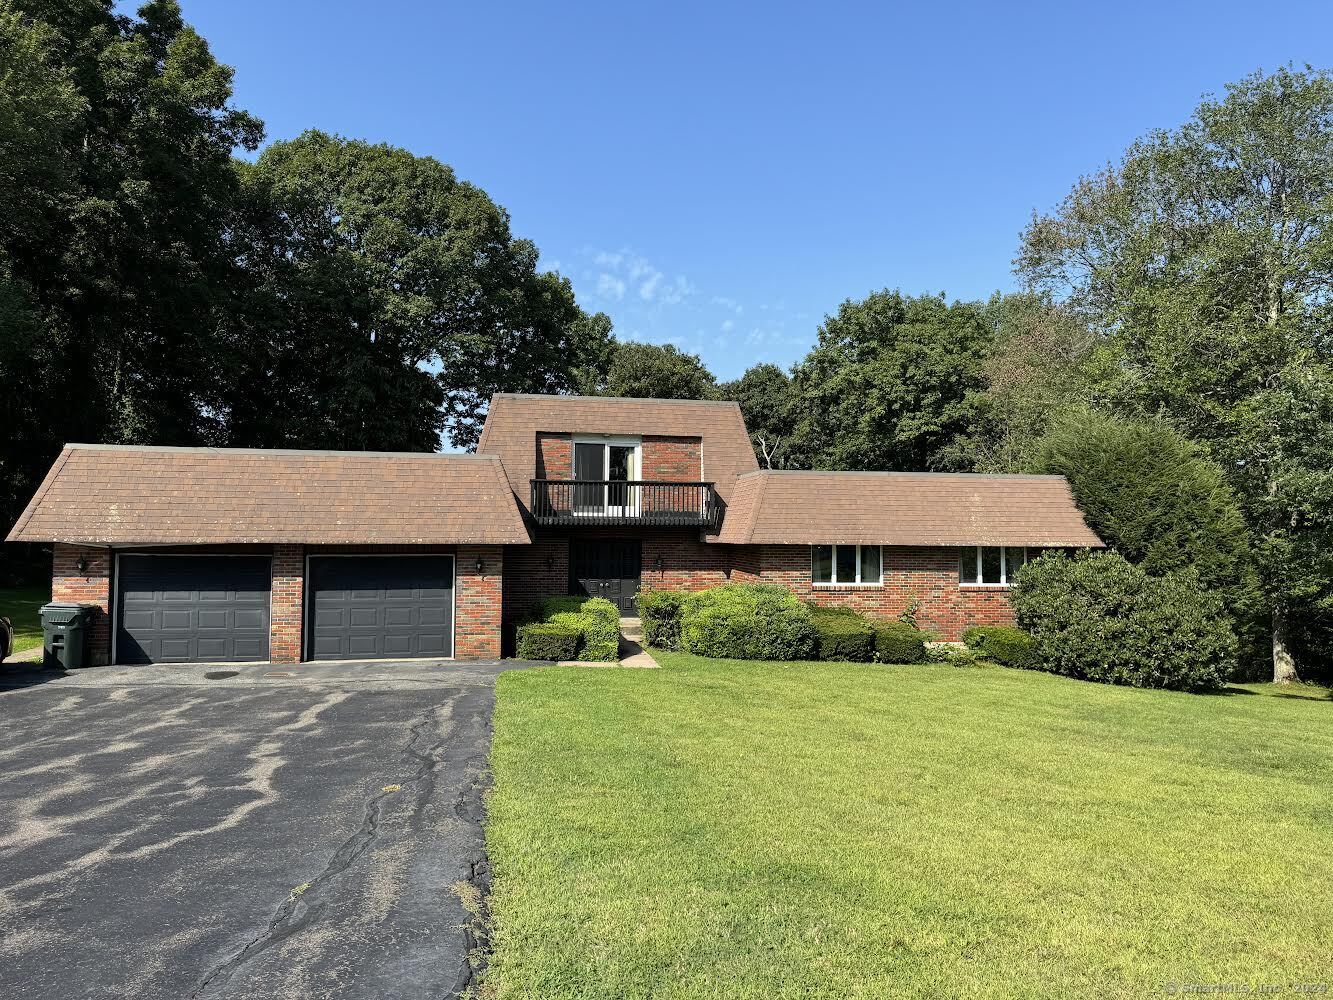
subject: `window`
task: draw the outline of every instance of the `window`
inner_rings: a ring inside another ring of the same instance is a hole
[[[1027,549],[1022,547],[1004,547],[978,546],[960,549],[960,567],[959,584],[1005,586],[1011,585],[1019,569],[1028,561]]]
[[[629,484],[637,479],[640,462],[638,441],[627,439],[610,439],[584,440],[576,439],[573,444],[573,478],[581,483],[574,490],[574,506],[578,513],[637,512],[640,488]]]
[[[849,584],[878,585],[882,583],[882,558],[881,547],[876,545],[812,545],[811,563],[812,581],[816,584]]]

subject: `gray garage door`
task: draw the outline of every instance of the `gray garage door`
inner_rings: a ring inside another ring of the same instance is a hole
[[[269,557],[121,555],[118,560],[116,660],[123,663],[265,661],[268,657],[271,575]]]
[[[453,600],[454,565],[451,556],[360,556],[356,557],[315,557],[310,560],[309,620],[307,654],[310,659],[359,659],[452,656]]]

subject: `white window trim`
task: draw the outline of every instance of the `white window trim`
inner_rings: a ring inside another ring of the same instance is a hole
[[[832,571],[836,577],[837,565],[836,547],[854,547],[856,551],[855,563],[856,571],[856,580],[846,582],[838,581],[820,582],[814,580],[814,562],[816,549],[821,546],[812,545],[810,554],[811,566],[810,571],[812,587],[819,588],[858,587],[869,588],[882,587],[884,574],[882,545],[851,545],[835,543],[827,543],[835,550],[833,554]],[[861,548],[875,548],[879,550],[880,556],[879,564],[880,568],[880,575],[877,581],[861,581]]]
[[[1028,561],[1028,546],[975,546],[962,548],[964,552],[969,548],[975,549],[975,580],[971,582],[959,582],[960,588],[983,589],[1008,589],[1013,585],[1009,579],[1007,563],[1007,551],[1012,548],[1022,548],[1024,553],[1024,564]],[[979,582],[982,576],[982,551],[988,548],[999,548],[1001,555],[1001,581],[997,583],[991,583]]]

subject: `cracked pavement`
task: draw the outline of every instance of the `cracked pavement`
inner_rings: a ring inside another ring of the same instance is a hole
[[[474,977],[476,906],[487,877],[481,819],[496,674],[525,664],[436,663],[405,664],[96,668],[61,676],[8,667],[0,675],[0,992],[5,998],[439,998],[458,994]]]

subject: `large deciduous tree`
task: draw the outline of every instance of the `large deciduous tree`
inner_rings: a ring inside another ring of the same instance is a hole
[[[780,367],[771,363],[761,363],[750,368],[738,379],[720,385],[721,398],[737,401],[740,406],[758,460],[765,469],[799,468],[800,458],[795,454],[794,437],[797,408],[794,404],[791,379]]]
[[[1269,75],[1255,74],[1229,87],[1223,99],[1207,99],[1181,129],[1153,132],[1130,148],[1120,164],[1080,181],[1054,215],[1035,218],[1025,233],[1016,267],[1037,287],[1047,289],[1087,315],[1116,354],[1117,376],[1111,390],[1120,406],[1164,415],[1188,437],[1204,443],[1235,489],[1250,526],[1267,607],[1274,680],[1296,678],[1299,658],[1327,657],[1333,644],[1333,355],[1330,343],[1333,263],[1333,79],[1323,73],[1286,68]]]
[[[110,0],[0,0],[0,356],[0,385],[5,386],[4,433],[0,433],[0,515],[11,520],[64,440],[194,442],[208,438],[213,423],[202,400],[215,379],[218,355],[210,336],[212,314],[235,269],[222,238],[235,192],[232,149],[255,147],[262,135],[258,121],[231,106],[231,71],[214,60],[202,38],[184,23],[175,0],[152,0],[133,18],[116,14]]]
[[[793,384],[801,410],[795,445],[815,469],[905,470],[970,468],[968,437],[984,408],[984,360],[991,335],[974,303],[947,303],[942,296],[905,297],[898,292],[881,291],[858,302],[848,300],[819,327],[817,347],[794,369]]]
[[[609,320],[582,314],[566,278],[537,270],[537,248],[512,236],[507,215],[481,189],[457,179],[448,165],[390,146],[351,141],[313,131],[267,148],[254,165],[239,164],[245,201],[231,241],[249,279],[224,326],[235,365],[219,403],[229,444],[359,448],[435,449],[444,430],[456,446],[474,446],[486,403],[494,391],[563,392],[575,387],[579,366],[609,335]]]
[[[716,379],[697,355],[681,351],[672,344],[660,345],[629,341],[614,345],[604,381],[598,390],[599,394],[610,396],[671,399],[717,399],[719,394]]]

